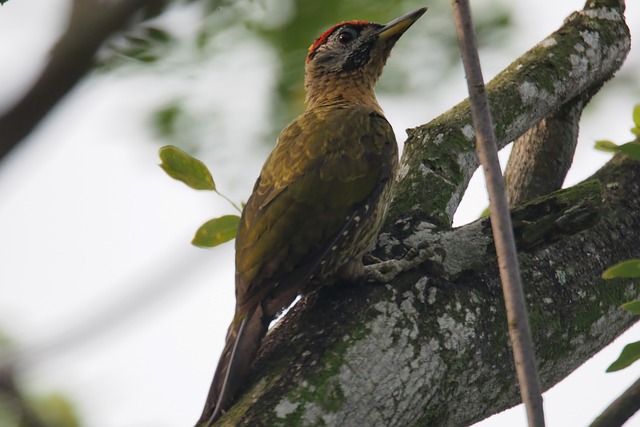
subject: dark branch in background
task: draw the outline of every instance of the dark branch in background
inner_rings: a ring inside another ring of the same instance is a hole
[[[135,15],[153,14],[166,0],[126,0],[112,1],[90,0],[74,0],[71,14],[67,28],[52,50],[49,62],[37,80],[21,100],[0,117],[0,160],[4,157],[10,150],[32,131],[35,127],[46,115],[75,85],[91,67],[95,53],[107,38],[130,23]]]
[[[579,124],[582,112],[590,97],[580,96],[563,106],[557,111],[545,118],[515,141],[505,172],[509,205],[514,206],[540,196],[551,193],[561,187],[572,162],[578,138]]]
[[[619,397],[606,408],[604,412],[593,421],[590,427],[616,427],[621,426],[638,411],[640,410],[640,379],[638,379]]]
[[[478,54],[477,43],[469,4],[467,0],[453,0],[452,5],[455,25],[470,96],[472,118],[475,129],[476,147],[480,161],[483,166],[490,203],[491,221],[502,286],[513,355],[523,403],[525,404],[529,427],[541,427],[545,425],[542,400],[529,322],[521,280],[514,237],[504,181],[501,171],[493,129],[493,124]]]

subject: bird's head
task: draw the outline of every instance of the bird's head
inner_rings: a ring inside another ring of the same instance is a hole
[[[309,48],[305,70],[305,86],[308,104],[312,105],[338,98],[356,102],[376,103],[373,91],[374,86],[380,75],[393,46],[403,33],[425,12],[427,8],[422,8],[396,19],[385,25],[363,21],[347,21],[334,26],[319,36]]]

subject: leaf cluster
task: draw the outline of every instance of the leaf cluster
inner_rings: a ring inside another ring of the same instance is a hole
[[[159,153],[161,161],[160,167],[171,177],[186,184],[193,189],[214,191],[230,203],[240,213],[242,209],[217,190],[216,185],[208,168],[204,163],[176,147],[171,145],[160,148]],[[231,240],[235,238],[240,219],[239,215],[226,215],[206,221],[196,232],[192,241],[193,245],[206,248],[214,247]]]

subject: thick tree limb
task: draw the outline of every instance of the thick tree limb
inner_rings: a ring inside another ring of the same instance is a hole
[[[492,232],[489,218],[484,218],[460,228],[434,233],[430,227],[418,228],[408,237],[401,242],[386,233],[380,236],[385,258],[391,258],[396,254],[404,253],[400,259],[387,261],[367,267],[370,277],[381,283],[389,283],[401,273],[414,269],[426,263],[430,263],[440,276],[452,281],[471,273],[481,267],[495,262],[495,252],[492,247]],[[591,180],[528,202],[513,209],[511,213],[517,247],[519,251],[529,250],[558,241],[594,226],[600,218],[602,207],[602,195],[599,181]],[[467,243],[474,242],[473,246]],[[407,253],[407,247],[411,248]]]
[[[623,17],[624,7],[617,0],[589,2],[583,11],[573,13],[559,29],[509,66],[487,85],[498,147],[502,148],[556,110],[577,96],[611,78],[623,63],[630,48],[630,35]],[[396,189],[395,202],[391,209],[388,224],[411,217],[416,221],[426,220],[440,227],[448,228],[451,224],[454,214],[471,177],[478,166],[468,101],[464,101],[442,116],[427,124],[409,131],[409,137],[405,144],[400,170],[400,181]]]
[[[580,117],[589,97],[580,96],[563,106],[557,111],[542,120],[515,141],[505,172],[505,177],[510,205],[514,206],[537,197],[547,194],[560,188],[571,165],[577,143]]]
[[[337,286],[325,288],[300,302],[269,336],[255,369],[255,379],[239,402],[221,421],[221,425],[312,425],[323,421],[330,425],[427,425],[454,426],[470,424],[518,402],[497,269],[492,261],[474,267],[474,271],[459,272],[456,279],[446,279],[439,272],[449,268],[432,261],[400,274],[390,286]],[[630,280],[604,281],[599,279],[601,272],[616,261],[640,256],[637,242],[640,238],[640,164],[618,156],[594,176],[602,187],[602,215],[592,228],[554,242],[545,242],[521,253],[520,259],[543,388],[548,388],[566,376],[633,323],[635,319],[618,308],[621,303],[638,296],[637,284]],[[488,261],[493,255],[493,247],[484,239],[470,239],[462,232],[467,226],[459,229],[459,241],[434,249],[444,261],[464,251]],[[586,191],[584,206],[593,202],[592,191]]]
[[[517,247],[519,251],[530,251],[571,236],[594,226],[600,218],[602,207],[602,195],[599,182],[594,180],[586,181],[568,189],[558,191],[550,195],[533,200],[512,210],[511,213]],[[433,252],[447,255],[441,255],[439,265],[441,269],[438,273],[450,280],[454,280],[466,274],[470,274],[477,269],[495,262],[495,253],[492,247],[491,223],[487,217],[463,227],[439,233],[415,233],[402,243],[409,245],[413,245],[424,239],[424,244]],[[472,246],[464,242],[475,242]],[[473,247],[474,251],[468,251]]]

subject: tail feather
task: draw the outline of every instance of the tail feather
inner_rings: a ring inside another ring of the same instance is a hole
[[[220,357],[203,412],[196,426],[201,427],[207,427],[213,424],[233,402],[235,396],[245,381],[252,363],[256,356],[262,340],[266,334],[270,319],[265,319],[262,309],[258,306],[254,311],[244,314],[236,313],[227,333],[225,346]],[[238,318],[242,315],[242,321]]]

